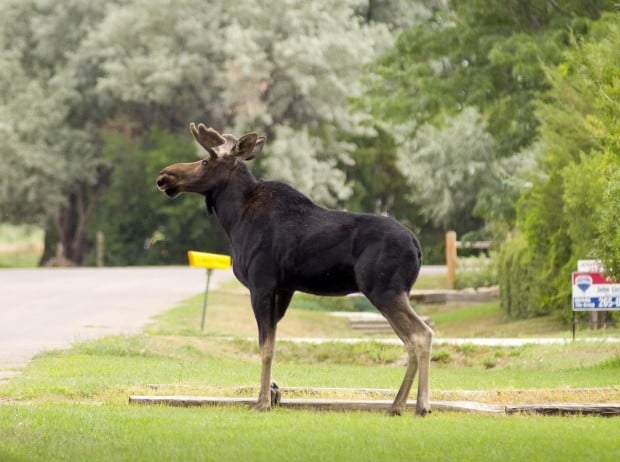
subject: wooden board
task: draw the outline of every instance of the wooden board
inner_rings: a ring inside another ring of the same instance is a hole
[[[620,403],[592,403],[588,404],[580,403],[549,403],[545,404],[513,405],[506,405],[506,414],[523,413],[529,413],[547,415],[589,415],[612,416],[620,416]]]
[[[435,412],[458,412],[499,415],[520,413],[550,415],[587,415],[620,416],[620,403],[556,403],[517,405],[497,405],[468,401],[431,401],[431,409]],[[279,407],[294,409],[306,409],[322,411],[355,411],[388,412],[393,400],[363,400],[284,398],[280,402]],[[255,398],[193,396],[177,396],[134,395],[129,397],[129,404],[154,405],[161,405],[187,407],[231,406],[253,406],[256,402]],[[413,411],[415,407],[415,401],[409,400],[407,404],[407,409]]]
[[[279,404],[281,408],[300,409],[307,409],[323,411],[378,411],[387,412],[392,404],[392,400],[356,400],[289,398],[283,398]],[[253,406],[256,402],[256,398],[218,397],[181,396],[166,396],[136,395],[129,397],[129,404],[182,406],[183,407],[210,406]],[[504,413],[504,407],[480,403],[460,401],[436,401],[430,403],[433,411],[478,413],[491,414],[499,414]],[[407,409],[414,411],[416,402],[409,400],[407,404]]]

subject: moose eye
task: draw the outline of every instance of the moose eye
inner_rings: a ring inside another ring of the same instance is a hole
[[[208,161],[206,160],[202,160],[202,165],[205,167],[209,166],[208,165]]]

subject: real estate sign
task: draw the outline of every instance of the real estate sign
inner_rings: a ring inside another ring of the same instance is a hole
[[[598,272],[574,272],[572,275],[572,289],[573,311],[601,311],[620,310],[620,283],[613,283],[607,280],[604,275]]]

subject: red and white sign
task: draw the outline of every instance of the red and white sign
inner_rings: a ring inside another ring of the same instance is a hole
[[[573,311],[599,311],[620,310],[620,284],[610,282],[600,272],[574,272],[572,275],[572,289]]]

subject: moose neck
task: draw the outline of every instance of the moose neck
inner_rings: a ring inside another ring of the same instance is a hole
[[[230,237],[234,229],[241,220],[245,209],[246,198],[250,190],[254,188],[258,182],[252,174],[247,166],[244,162],[239,162],[234,168],[226,182],[212,190],[211,202],[216,215],[226,234]]]

